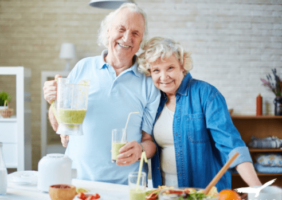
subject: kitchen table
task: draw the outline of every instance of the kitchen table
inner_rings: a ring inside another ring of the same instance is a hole
[[[129,189],[127,185],[122,185],[109,183],[97,182],[74,179],[72,181],[72,185],[74,185],[77,187],[82,187],[87,189],[94,193],[99,193],[101,197],[100,200],[125,200],[129,199]],[[51,200],[51,199],[48,193],[45,193],[38,190],[36,186],[20,186],[9,182],[8,184],[8,188],[7,193],[5,196],[0,196],[0,200]]]

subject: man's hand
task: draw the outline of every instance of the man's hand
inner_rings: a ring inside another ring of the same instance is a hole
[[[131,141],[133,142],[128,142],[126,145],[121,148],[120,147],[119,153],[120,153],[117,157],[116,164],[120,166],[126,166],[136,162],[136,161],[140,159],[142,152],[143,149],[142,148],[141,144],[137,143],[137,141]],[[155,154],[156,150],[156,146],[151,135],[143,131],[142,132],[142,137],[141,142],[145,150],[147,158],[149,159],[150,158]]]
[[[116,164],[120,166],[126,166],[136,162],[141,156],[142,150],[142,148],[140,144],[136,141],[130,141],[132,142],[128,142],[126,145],[121,148],[120,147],[119,153],[120,153],[117,157]]]
[[[44,97],[47,102],[51,104],[53,101],[57,99],[57,78],[61,78],[61,76],[60,75],[56,75],[55,78],[55,80],[49,81],[45,81],[43,89],[44,93]],[[50,106],[49,113],[49,119],[52,127],[54,131],[57,131],[58,127],[58,123]],[[61,144],[62,142],[63,147],[67,147],[69,139],[69,136],[67,135],[60,135],[61,139]]]
[[[60,135],[61,139],[61,142],[64,148],[65,147],[66,148],[68,144],[69,140],[69,135]]]
[[[47,81],[45,81],[43,89],[44,93],[44,98],[47,102],[51,104],[53,101],[57,99],[57,83],[56,79],[61,77],[60,75],[56,75],[55,78],[55,80]]]

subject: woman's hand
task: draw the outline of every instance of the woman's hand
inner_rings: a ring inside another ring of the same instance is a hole
[[[47,81],[45,81],[43,89],[44,93],[44,98],[47,102],[51,104],[53,101],[57,99],[57,83],[56,79],[61,77],[60,75],[56,75],[55,78],[55,80]]]
[[[116,164],[119,166],[125,166],[130,165],[140,159],[142,151],[142,146],[136,141],[133,141],[126,143],[126,145],[121,148],[120,147],[119,153],[120,153],[117,157]]]

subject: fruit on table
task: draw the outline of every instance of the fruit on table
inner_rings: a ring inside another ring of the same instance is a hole
[[[158,198],[158,193],[161,192],[157,189],[155,190],[150,191],[150,192],[148,195],[147,193],[146,200],[157,200]]]
[[[241,198],[235,191],[227,189],[223,190],[219,193],[219,200],[241,200]]]
[[[86,198],[86,200],[93,200],[101,198],[99,197],[101,196],[97,193],[96,193],[92,195],[91,195]]]
[[[163,186],[159,186],[158,189],[151,190],[146,192],[146,200],[156,200],[158,199],[158,195],[161,190],[164,189],[173,189],[174,187]]]
[[[82,192],[81,192],[76,196],[80,199],[85,200],[87,198],[85,194]]]
[[[159,196],[159,192],[164,189],[169,189],[163,193],[170,194],[175,194],[179,196],[180,198],[185,199],[189,198],[190,199],[200,199],[204,198],[205,195],[203,194],[204,190],[202,189],[198,190],[198,192],[196,188],[185,188],[181,190],[179,189],[174,190],[174,187],[160,186],[158,187],[160,188],[149,191],[146,192],[146,200],[157,200]],[[217,188],[214,186],[210,191],[208,194],[208,196],[212,196],[214,197],[218,196]]]
[[[76,190],[77,194],[82,193],[80,192],[85,193],[90,191],[86,189],[81,187],[80,187],[76,188]]]
[[[93,200],[101,198],[99,197],[101,196],[97,193],[91,194],[93,195],[87,194],[83,194],[85,193],[81,192],[76,196],[80,199],[85,200]]]

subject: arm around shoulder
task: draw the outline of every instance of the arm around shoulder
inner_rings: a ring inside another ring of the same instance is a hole
[[[141,141],[142,149],[143,147],[146,153],[147,158],[149,159],[153,157],[156,151],[156,146],[153,140],[152,136],[144,131],[142,131],[142,139]]]

